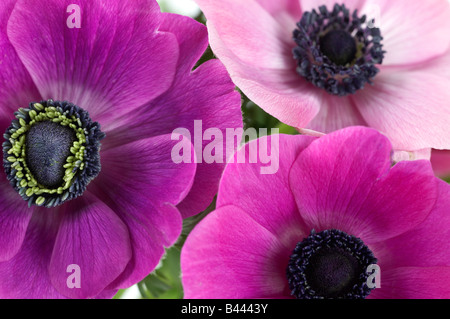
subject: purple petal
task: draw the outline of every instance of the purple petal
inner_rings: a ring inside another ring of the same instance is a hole
[[[102,124],[104,128],[115,126],[122,115],[153,99],[168,89],[173,81],[178,54],[178,47],[175,35],[156,31],[162,19],[156,1],[141,0],[131,1],[49,0],[18,0],[8,24],[8,35],[20,58],[30,73],[44,99],[67,100],[89,111],[92,118]],[[66,8],[71,4],[77,4],[81,10],[81,28],[69,28],[66,23],[70,15]]]
[[[127,124],[108,132],[109,141],[105,141],[105,148],[121,145],[144,137],[171,133],[175,128],[187,128],[194,140],[194,120],[202,120],[202,130],[200,135],[209,128],[219,128],[223,136],[226,136],[226,129],[242,128],[242,117],[240,107],[241,100],[223,65],[217,60],[210,60],[191,72],[186,66],[192,66],[192,62],[195,58],[200,56],[196,41],[203,38],[201,46],[205,47],[207,38],[204,27],[191,19],[182,19],[184,29],[180,23],[173,25],[172,21],[176,21],[177,16],[169,15],[170,19],[166,19],[163,27],[175,33],[186,56],[179,61],[176,78],[171,88],[164,94],[153,101],[145,107],[127,116]],[[220,176],[226,161],[224,156],[222,163],[200,163],[197,167],[197,173],[191,193],[179,206],[184,218],[194,215],[205,209],[211,202],[217,191]],[[202,149],[212,141],[206,139],[202,144]],[[222,145],[225,151],[226,143],[225,138]]]
[[[0,262],[11,259],[19,250],[24,240],[26,231],[33,212],[33,208],[28,208],[27,202],[24,201],[8,182],[2,168],[0,174],[0,257]]]
[[[63,206],[61,211],[62,219],[49,265],[49,271],[52,284],[60,293],[73,298],[91,298],[99,294],[114,280],[122,273],[131,257],[131,250],[128,229],[119,217],[105,204],[86,191],[82,197]],[[71,264],[79,267],[80,281],[80,287],[69,287],[68,282],[72,270],[68,268]]]
[[[50,260],[56,236],[58,230],[60,217],[58,210],[55,209],[51,210],[44,208],[36,208],[28,228],[25,239],[19,251],[13,258],[8,261],[0,263],[0,298],[17,299],[33,299],[48,298],[53,299],[66,298],[57,291],[51,283],[48,270]]]
[[[193,19],[189,17],[170,13],[162,13],[163,21],[159,29],[161,31],[173,33],[177,39],[181,54],[178,61],[177,70],[177,75],[189,74],[208,46],[207,29],[203,24],[197,22]]]
[[[94,192],[112,208],[119,215],[129,228],[133,254],[132,259],[122,276],[110,288],[125,288],[141,280],[153,270],[158,263],[164,252],[164,248],[173,244],[181,233],[182,223],[179,211],[173,206],[179,203],[189,191],[195,174],[194,152],[191,143],[191,163],[185,163],[175,164],[171,157],[171,149],[179,140],[172,141],[170,135],[165,135],[144,139],[104,151],[102,151],[102,171],[89,188]]]
[[[143,279],[155,269],[165,252],[165,248],[172,246],[181,234],[182,226],[182,219],[179,210],[175,207],[166,203],[156,207],[152,202],[145,201],[136,202],[123,205],[117,203],[116,208],[119,215],[128,226],[131,231],[130,236],[132,247],[133,257],[124,272],[116,281],[111,284],[109,288],[115,289],[120,288],[127,288]]]
[[[14,118],[13,112],[17,111],[18,107],[27,107],[31,101],[40,99],[40,95],[29,74],[19,58],[14,48],[8,38],[6,32],[8,20],[14,7],[16,0],[5,0],[0,3],[0,94],[1,98],[0,103],[0,132],[3,134]]]
[[[188,163],[175,163],[172,157],[172,149],[180,142],[179,138],[172,140],[172,135],[163,135],[139,140],[107,150],[101,151],[102,172],[93,182],[104,189],[108,197],[117,201],[123,200],[124,205],[132,199],[136,201],[147,199],[154,203],[162,203],[166,202],[176,205],[181,202],[190,190],[196,170],[195,153],[192,144],[188,143],[191,152]],[[104,185],[111,185],[105,189]]]
[[[194,139],[194,120],[202,120],[202,130],[200,135],[209,128],[218,128],[225,137],[227,128],[242,128],[242,117],[240,107],[240,97],[229,77],[223,65],[217,60],[210,60],[191,72],[192,67],[207,45],[207,39],[206,28],[194,20],[174,15],[165,15],[165,19],[161,29],[172,32],[176,35],[183,53],[178,63],[176,78],[171,88],[164,94],[139,111],[129,115],[129,121],[132,125],[124,125],[108,133],[110,138],[105,147],[116,146],[148,136],[152,136],[171,133],[175,128],[185,128],[189,130],[192,139]],[[225,156],[221,163],[216,162],[209,164],[204,162],[197,165],[197,174],[191,191],[185,200],[178,206],[184,218],[197,214],[208,207],[217,191],[220,176],[226,161]],[[202,142],[202,149],[212,141],[206,140]],[[223,148],[225,151],[226,143],[224,138]]]

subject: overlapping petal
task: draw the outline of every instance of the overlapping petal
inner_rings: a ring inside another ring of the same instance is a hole
[[[375,130],[357,127],[344,129],[325,136],[312,143],[308,148],[299,155],[290,172],[290,185],[296,199],[299,211],[309,228],[318,231],[329,229],[338,229],[361,238],[366,242],[375,242],[398,235],[418,225],[427,217],[435,203],[436,197],[436,186],[430,165],[426,161],[400,162],[389,171],[391,147],[389,141]]]
[[[180,212],[174,207],[186,196],[192,185],[196,170],[195,155],[191,144],[191,162],[176,164],[171,157],[173,147],[179,140],[171,140],[171,135],[163,135],[140,140],[116,147],[102,152],[102,172],[94,181],[90,189],[116,213],[124,222],[130,231],[130,238],[132,249],[132,257],[125,270],[109,288],[124,288],[141,280],[153,270],[164,253],[164,248],[172,245],[180,234],[182,225]]]
[[[116,146],[148,136],[154,136],[164,134],[170,134],[176,129],[185,129],[189,131],[189,138],[195,144],[198,161],[196,177],[191,191],[183,202],[178,205],[183,217],[188,217],[199,213],[208,207],[217,191],[219,178],[226,162],[226,138],[227,130],[234,130],[242,128],[242,115],[240,109],[240,96],[221,62],[217,60],[211,60],[192,70],[192,66],[197,62],[207,45],[206,27],[191,19],[167,14],[161,28],[176,35],[182,52],[187,52],[191,54],[183,54],[178,64],[175,80],[170,89],[164,94],[150,102],[138,111],[127,114],[127,123],[107,133],[110,141],[105,141],[105,148]],[[207,163],[203,158],[203,150],[212,140],[216,138],[223,151],[223,157],[218,161]],[[203,137],[204,132],[209,129],[220,130],[220,135],[208,139]],[[195,128],[195,122],[200,123]],[[132,127],[128,123],[133,123]]]
[[[444,298],[448,295],[447,282],[449,261],[447,257],[449,215],[447,210],[449,194],[448,184],[434,177],[428,161],[405,161],[393,165],[391,161],[392,147],[387,138],[375,130],[362,127],[352,127],[335,132],[317,139],[305,140],[304,136],[280,136],[280,171],[272,176],[260,174],[261,162],[240,164],[235,162],[228,164],[221,181],[216,209],[197,225],[188,238],[182,252],[182,275],[187,298],[285,298],[290,296],[285,270],[295,244],[303,240],[312,230],[318,232],[328,229],[336,229],[360,238],[374,254],[381,269],[381,287],[372,291],[369,298]],[[254,140],[240,151],[249,157],[250,144],[258,144]],[[272,283],[273,289],[266,287],[268,282]],[[289,175],[289,189],[285,186]],[[294,198],[297,208],[291,206]]]
[[[128,228],[115,212],[105,204],[89,193],[85,193],[82,197],[66,205],[58,212],[62,215],[48,269],[51,283],[59,292],[68,297],[75,298],[92,298],[104,291],[107,286],[123,272],[131,257],[131,248]],[[69,267],[75,265],[76,267],[75,276],[79,276],[79,287],[75,288],[68,284],[69,277],[73,270]]]
[[[232,162],[228,164],[222,176],[216,205],[220,207],[230,205],[238,207],[263,227],[274,234],[288,250],[292,250],[300,239],[309,233],[298,211],[294,197],[289,187],[289,171],[297,156],[315,139],[307,136],[274,135],[267,137],[262,137],[245,145],[233,158]],[[269,163],[262,163],[259,154],[272,155],[266,161]],[[271,188],[262,188],[261,185],[271,185]]]

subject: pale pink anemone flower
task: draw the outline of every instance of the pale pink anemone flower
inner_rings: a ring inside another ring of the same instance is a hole
[[[450,149],[450,143],[450,31],[450,3],[446,0],[411,1],[407,0],[334,0],[245,0],[196,0],[206,17],[211,48],[226,66],[235,84],[255,103],[282,122],[300,129],[307,128],[326,133],[352,125],[370,126],[385,134],[392,142],[395,150]]]
[[[433,175],[430,162],[425,160],[403,161],[392,166],[392,147],[387,138],[371,128],[350,127],[319,137],[279,135],[279,143],[272,144],[273,136],[253,141],[240,150],[225,169],[220,183],[216,209],[197,225],[187,239],[181,255],[182,278],[186,298],[431,298],[450,298],[450,290],[450,186]],[[255,164],[238,162],[239,157],[250,156],[253,148],[264,146],[264,139],[270,139],[268,150],[280,155],[279,170],[273,174],[261,174],[261,168],[268,166],[260,161]]]

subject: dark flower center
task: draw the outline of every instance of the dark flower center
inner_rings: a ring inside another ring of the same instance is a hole
[[[87,112],[72,103],[49,100],[38,103],[31,103],[29,108],[22,108],[15,112],[15,118],[3,136],[7,139],[3,144],[3,164],[8,180],[21,196],[25,200],[31,205],[54,207],[82,195],[89,183],[97,176],[101,169],[99,152],[100,148],[100,142],[105,136],[97,122],[92,122]]]
[[[355,59],[357,50],[355,39],[347,32],[343,30],[332,30],[320,38],[320,46],[322,53],[326,55],[331,61],[338,65],[345,65],[351,63]]]
[[[360,239],[337,230],[326,230],[319,233],[312,232],[310,236],[298,243],[291,256],[287,270],[287,276],[292,295],[300,299],[361,299],[367,297],[372,290],[367,283],[370,274],[368,270],[370,265],[375,265],[377,261],[370,250]]]
[[[39,184],[51,188],[56,187],[62,184],[65,173],[64,165],[68,156],[71,154],[70,150],[76,138],[74,130],[66,126],[62,126],[57,123],[49,121],[41,121],[32,126],[26,135],[25,143],[26,147],[26,163],[31,173]]]
[[[331,12],[324,6],[319,7],[319,11],[304,12],[302,17],[293,33],[294,39],[297,45],[293,50],[294,57],[297,61],[297,73],[318,87],[324,89],[329,93],[334,95],[343,96],[356,93],[359,89],[363,89],[366,83],[373,84],[372,80],[380,70],[375,66],[382,63],[385,53],[382,49],[380,29],[373,27],[374,20],[366,21],[366,16],[359,17],[356,9],[351,16],[348,9],[343,5],[335,4]]]

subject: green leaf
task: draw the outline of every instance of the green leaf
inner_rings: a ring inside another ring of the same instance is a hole
[[[165,255],[161,262],[159,267],[142,281],[138,283],[138,287],[143,298],[150,299],[180,299],[183,297],[183,293],[180,274],[181,274],[180,265],[180,251],[179,247],[174,246],[166,250]]]

